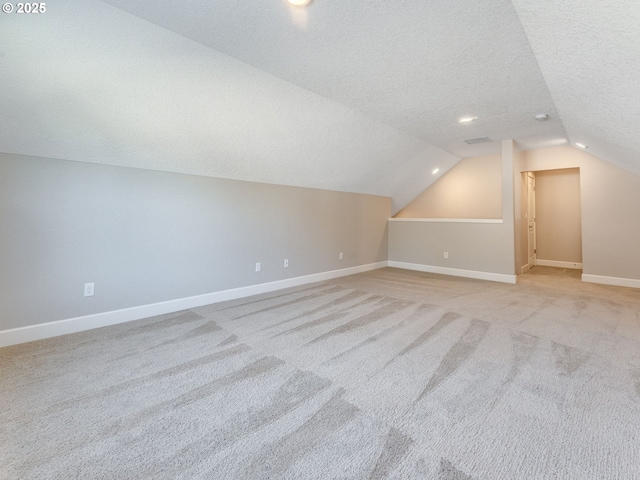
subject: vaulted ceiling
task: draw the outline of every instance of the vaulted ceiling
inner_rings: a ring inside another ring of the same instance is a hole
[[[463,157],[499,152],[501,139],[515,139],[523,149],[579,142],[588,145],[590,153],[640,174],[640,13],[636,1],[520,0],[450,0],[348,1],[314,0],[307,8],[291,7],[283,0],[193,0],[185,3],[172,0],[60,0],[38,14],[4,14],[0,19],[0,151],[4,152],[266,182],[391,196],[396,212]],[[464,139],[487,136],[494,142],[469,145]],[[478,120],[461,126],[457,119],[471,114]],[[544,123],[533,119],[538,112],[550,115]]]

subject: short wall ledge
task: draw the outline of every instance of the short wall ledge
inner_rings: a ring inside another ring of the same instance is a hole
[[[392,222],[419,222],[442,223],[473,223],[496,224],[500,224],[504,223],[503,219],[486,219],[464,218],[389,218],[388,220]]]

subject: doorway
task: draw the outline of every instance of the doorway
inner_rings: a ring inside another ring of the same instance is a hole
[[[573,269],[582,269],[582,238],[580,188],[580,173],[578,168],[550,170],[531,172],[522,172],[522,184],[521,211],[522,225],[521,236],[522,240],[520,273],[526,272],[537,265]]]

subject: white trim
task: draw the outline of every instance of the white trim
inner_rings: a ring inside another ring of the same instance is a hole
[[[529,263],[526,263],[528,264],[522,266],[521,269],[521,274],[525,273],[531,269],[531,267]]]
[[[496,224],[500,224],[504,223],[502,219],[484,219],[462,218],[390,218],[387,220],[394,222],[420,222],[443,223],[473,223]]]
[[[583,263],[571,262],[561,261],[547,260],[536,259],[536,265],[543,266],[555,267],[573,269],[583,269]]]
[[[516,275],[503,274],[488,272],[476,271],[420,264],[393,261],[389,261],[389,266],[392,267],[425,272],[470,278],[476,279],[493,281],[505,283],[516,284]]]
[[[625,287],[640,288],[640,279],[632,279],[617,277],[600,276],[598,275],[582,274],[581,278],[583,282],[595,283]]]
[[[298,286],[332,279],[378,269],[388,266],[387,260],[375,263],[341,269],[232,289],[190,297],[95,314],[12,329],[0,331],[0,347],[8,346],[63,335],[126,322],[197,307]]]

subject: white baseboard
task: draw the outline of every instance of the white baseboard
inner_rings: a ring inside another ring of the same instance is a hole
[[[578,269],[583,269],[583,263],[570,262],[560,261],[548,260],[536,259],[536,265],[543,266],[557,267],[561,268]]]
[[[92,329],[141,319],[154,316],[245,297],[332,279],[378,269],[388,266],[387,260],[375,263],[292,278],[195,296],[112,311],[18,328],[0,331],[0,347],[8,346]]]
[[[525,273],[531,269],[531,265],[529,263],[527,264],[522,266],[521,269],[521,274],[524,273]]]
[[[595,283],[602,284],[636,288],[640,288],[640,279],[632,279],[617,277],[600,276],[598,275],[582,274],[581,278],[583,282]]]
[[[427,265],[394,261],[388,261],[389,267],[393,267],[411,270],[455,276],[492,281],[514,284],[516,283],[516,275],[500,274],[496,273],[458,269],[453,268]]]

